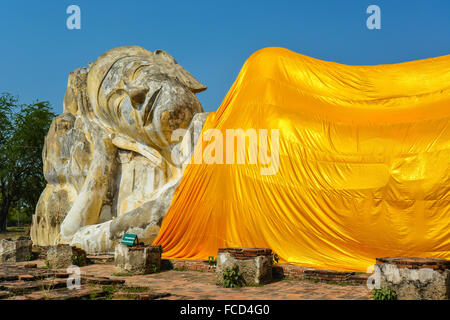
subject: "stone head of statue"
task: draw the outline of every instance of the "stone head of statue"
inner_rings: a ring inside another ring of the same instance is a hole
[[[169,147],[172,143],[171,136],[174,130],[187,127],[195,113],[203,112],[202,107],[195,94],[207,88],[196,80],[193,76],[177,63],[173,57],[164,51],[160,50],[152,52],[136,46],[114,48],[101,56],[90,66],[87,81],[87,89],[91,111],[91,116],[100,122],[101,126],[106,128],[110,132],[123,134],[146,146],[159,150]]]

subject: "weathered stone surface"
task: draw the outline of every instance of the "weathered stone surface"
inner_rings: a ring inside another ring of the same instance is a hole
[[[34,281],[35,279],[36,278],[32,275],[20,275],[18,278],[19,281]]]
[[[72,249],[70,245],[54,245],[49,248],[47,252],[47,260],[50,266],[57,269],[60,268],[66,268],[72,265],[73,265],[72,254]]]
[[[48,247],[49,246],[45,246],[45,247],[33,245],[32,247],[32,251],[33,257],[39,260],[46,260],[47,253]]]
[[[60,227],[81,189],[86,178],[92,159],[92,145],[88,140],[81,113],[78,109],[77,101],[83,93],[86,84],[88,68],[80,68],[69,74],[68,86],[64,102],[64,113],[54,118],[46,138],[43,150],[43,170],[47,185],[42,194],[37,205],[30,233],[34,244],[43,246],[54,245],[60,241]]]
[[[146,274],[160,271],[161,265],[161,256],[162,250],[161,246],[143,246],[129,247],[122,244],[116,245],[115,254],[115,263],[116,271],[120,273]]]
[[[80,68],[71,73],[64,102],[64,113],[55,119],[47,136],[43,153],[45,177],[48,183],[38,203],[31,233],[35,245],[49,245],[64,243],[80,247],[90,253],[112,252],[125,232],[137,234],[142,242],[151,243],[158,233],[162,220],[170,205],[171,201],[207,116],[194,94],[207,89],[184,69],[167,53],[161,50],[151,52],[139,47],[132,46],[116,48],[105,53],[87,68]]]
[[[50,290],[46,290],[34,292],[28,294],[10,297],[8,300],[78,300],[83,298],[87,298],[93,296],[98,296],[104,293],[101,288],[92,288],[88,285],[83,285],[80,289],[76,290],[70,290],[67,288],[62,287],[58,288],[53,288]]]
[[[28,279],[26,280],[22,280],[11,282],[6,282],[2,283],[2,288],[10,292],[17,293],[22,293],[34,291],[38,290],[42,290],[44,288],[57,288],[66,287],[66,279],[47,279],[43,280],[33,281],[35,279]]]
[[[450,298],[450,261],[443,259],[427,258],[405,257],[391,257],[387,258],[381,258],[377,259],[377,265],[380,270],[380,284],[382,289],[390,288],[396,291],[399,300],[442,300]]]
[[[86,276],[82,276],[81,278],[81,282],[84,283],[96,284],[103,285],[123,285],[125,282],[125,280],[116,279],[112,279],[107,277],[98,277]]]
[[[75,264],[75,262],[81,262],[82,265],[86,264],[86,253],[81,249],[67,245],[62,244],[60,245],[50,246],[47,252],[47,261],[51,267],[57,269],[62,268],[66,268],[70,266]]]
[[[103,297],[106,293],[101,287],[107,285],[121,287],[125,285],[125,280],[119,279],[112,279],[108,277],[98,276],[89,276],[83,273],[81,276],[81,288],[76,290],[71,290],[67,288],[67,283],[68,273],[59,273],[48,269],[36,268],[29,269],[25,268],[25,264],[17,263],[0,263],[0,299],[27,300],[55,299],[55,300],[78,299],[84,297],[92,298],[90,294],[94,294],[97,297]]]
[[[87,260],[88,264],[113,264],[114,262],[114,255],[112,254],[100,254],[98,255],[89,255],[87,256]]]
[[[122,292],[118,292],[114,294],[114,300],[154,300],[164,298],[171,296],[171,294],[169,293],[154,293],[149,290],[149,292],[136,293]]]
[[[12,239],[2,239],[0,242],[0,262],[15,262],[26,261],[30,257],[32,248],[32,243],[30,240],[26,239],[10,240]]]
[[[219,285],[223,285],[223,276],[227,267],[232,268],[237,265],[246,285],[255,285],[268,283],[272,281],[272,271],[273,257],[271,249],[251,248],[220,248],[218,254],[216,272],[216,283]]]
[[[68,273],[57,272],[54,270],[50,270],[42,268],[35,268],[29,269],[18,263],[0,263],[0,290],[3,290],[2,286],[5,282],[14,281],[18,280],[20,276],[27,275],[33,276],[35,280],[40,280],[50,278],[54,279],[55,278],[66,278],[70,277]]]

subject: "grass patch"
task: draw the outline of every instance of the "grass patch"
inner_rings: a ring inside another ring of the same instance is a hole
[[[118,291],[118,287],[111,285],[107,285],[109,286],[101,286],[102,292],[92,292],[87,296],[80,299],[82,300],[110,300],[114,297],[114,293]],[[97,286],[94,284],[89,284],[90,288],[93,289]]]
[[[349,281],[339,281],[322,279],[314,278],[306,278],[300,279],[302,278],[296,278],[289,276],[285,276],[280,280],[285,281],[302,281],[314,283],[323,283],[332,285],[343,286],[350,286],[359,285],[358,283],[354,283]]]
[[[112,300],[116,293],[120,292],[125,293],[134,294],[146,292],[152,290],[148,287],[132,287],[112,285],[105,285],[101,287],[102,291],[101,293],[92,292],[89,296],[82,298],[82,300]],[[121,296],[120,299],[123,300],[134,300],[134,298],[132,297]]]
[[[350,282],[346,281],[341,281],[327,280],[322,281],[328,284],[342,286],[347,286],[354,285]]]
[[[113,298],[114,294],[114,293],[118,291],[118,288],[116,286],[112,286],[111,285],[107,286],[103,286],[102,288],[105,295],[104,298],[106,300],[111,300]]]
[[[148,287],[124,287],[120,289],[122,292],[131,293],[141,293],[149,291],[151,289]]]
[[[190,270],[186,267],[175,267],[171,270],[178,271],[187,271]]]
[[[246,284],[241,287],[262,287],[265,285],[261,283],[259,284]]]
[[[133,274],[131,273],[119,272],[115,272],[117,273],[113,273],[112,276],[122,277],[125,276],[133,276]]]

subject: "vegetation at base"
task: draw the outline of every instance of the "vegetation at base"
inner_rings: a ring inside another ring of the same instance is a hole
[[[114,273],[111,275],[119,277],[126,276],[133,276],[133,274],[131,273],[118,272]]]
[[[106,300],[111,300],[113,297],[114,293],[118,291],[118,288],[115,286],[103,286],[102,288],[105,295],[106,296],[104,296]]]
[[[121,285],[105,285],[101,287],[102,292],[99,293],[95,292],[91,292],[89,296],[84,297],[80,300],[112,300],[118,292],[121,293],[130,294],[130,296],[123,295],[119,298],[122,300],[134,300],[137,298],[132,296],[134,294],[143,293],[152,290],[148,287],[129,287]],[[91,288],[93,290],[98,287],[96,285],[92,285]]]
[[[151,266],[151,270],[150,273],[158,273],[158,268],[156,264],[152,264]]]
[[[217,259],[213,256],[208,256],[208,262],[210,266],[216,266],[217,264]]]
[[[315,283],[323,283],[332,285],[343,286],[356,286],[360,284],[356,282],[346,281],[338,281],[325,279],[313,278],[300,278],[283,275],[284,276],[279,276],[274,279],[278,279],[284,281],[305,281]]]
[[[124,287],[120,290],[123,292],[130,293],[141,293],[149,291],[151,289],[148,287]]]
[[[273,261],[274,263],[278,263],[279,261],[279,256],[277,254],[273,254]]]
[[[245,282],[240,271],[239,270],[239,266],[235,265],[233,268],[227,267],[224,272],[223,275],[223,286],[226,288],[237,288],[242,287],[245,283]]]
[[[188,268],[184,266],[182,267],[173,267],[173,269],[171,270],[176,271],[188,271]]]
[[[372,292],[373,296],[373,300],[397,300],[397,294],[393,289],[389,288],[384,288],[386,289],[373,289]]]
[[[7,224],[13,225],[30,224],[32,215],[40,195],[46,184],[43,173],[42,151],[46,135],[49,129],[51,122],[55,116],[48,101],[39,101],[29,104],[20,104],[18,98],[8,93],[2,93],[0,97],[0,232],[6,231]]]
[[[86,257],[83,255],[73,255],[72,258],[72,263],[77,266],[80,267],[86,266],[87,264]]]
[[[42,268],[48,269],[52,269],[52,267],[49,261],[47,260],[45,260],[45,266]]]
[[[25,257],[25,261],[31,261],[35,260],[35,256],[32,252],[31,254],[29,254]]]

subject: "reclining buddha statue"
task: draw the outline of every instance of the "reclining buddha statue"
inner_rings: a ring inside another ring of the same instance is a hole
[[[87,68],[80,68],[70,74],[63,114],[55,118],[46,139],[43,153],[44,161],[44,173],[48,183],[38,203],[31,232],[34,243],[40,245],[60,243],[71,243],[92,252],[107,252],[114,249],[115,241],[125,232],[137,233],[142,241],[151,242],[155,237],[183,171],[183,161],[190,160],[187,153],[192,149],[185,143],[192,143],[199,134],[206,116],[195,94],[207,89],[176,62],[172,56],[161,50],[151,52],[139,47],[121,47],[106,52]],[[185,134],[177,141],[172,141],[173,132],[178,129],[185,129]],[[181,155],[174,164],[172,155],[177,152]]]
[[[63,114],[54,120],[44,146],[44,173],[48,183],[38,203],[32,229],[32,239],[37,244],[70,243],[91,252],[111,252],[124,233],[134,233],[144,242],[162,245],[165,258],[203,259],[216,255],[219,247],[248,247],[271,248],[279,257],[281,262],[328,269],[365,271],[378,257],[407,256],[450,258],[450,56],[389,65],[352,66],[318,60],[281,48],[265,48],[250,55],[217,111],[205,114],[195,94],[206,89],[164,51],[150,52],[138,47],[123,47],[108,51],[89,67],[78,69],[70,75]],[[276,169],[263,173],[262,169],[270,167]]]

